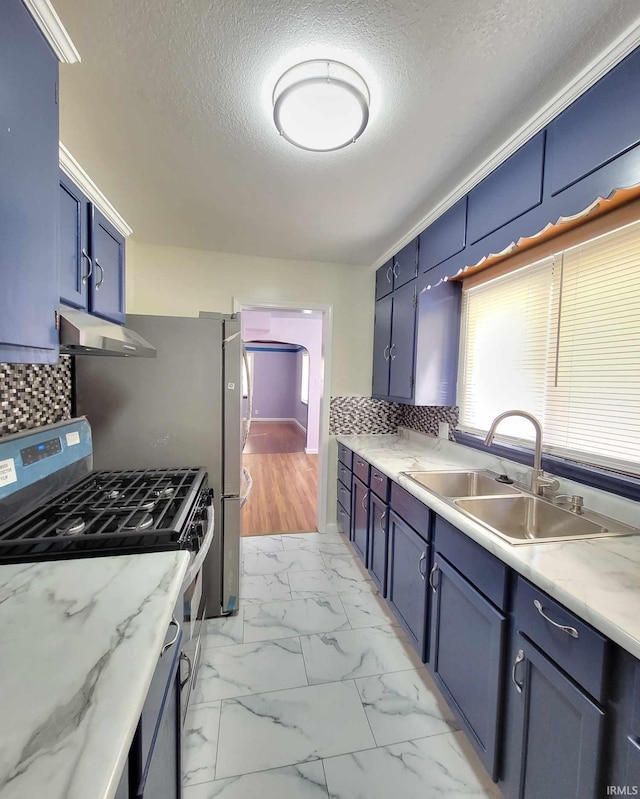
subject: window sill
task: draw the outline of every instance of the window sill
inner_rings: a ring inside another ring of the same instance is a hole
[[[560,458],[552,455],[542,455],[542,468],[549,473],[611,493],[631,499],[636,500],[640,497],[640,479],[617,473],[593,466]],[[490,446],[485,445],[483,439],[469,434],[453,430],[452,434],[456,443],[476,449],[529,466],[533,465],[533,451],[508,444],[494,443]]]

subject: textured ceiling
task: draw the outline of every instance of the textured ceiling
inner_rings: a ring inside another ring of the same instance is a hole
[[[57,11],[81,53],[82,64],[61,66],[61,138],[133,228],[140,241],[265,256],[371,265],[477,166],[633,22],[639,12],[637,0],[203,0],[54,0]],[[278,137],[271,116],[270,97],[275,81],[288,66],[311,57],[337,58],[359,70],[371,87],[371,124],[356,145],[331,154],[300,151]]]

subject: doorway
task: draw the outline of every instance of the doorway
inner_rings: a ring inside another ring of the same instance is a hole
[[[291,532],[324,532],[326,528],[327,465],[329,398],[324,388],[329,382],[331,343],[331,306],[300,307],[236,300],[234,310],[242,312],[243,339],[248,352],[255,391],[251,427],[243,460],[251,475],[253,484],[250,497],[244,510],[243,535],[277,534]],[[265,371],[265,349],[272,349],[270,365]],[[288,390],[289,404],[281,397],[287,385],[294,390]],[[281,368],[289,353],[288,371]],[[267,392],[259,385],[266,380]],[[280,355],[280,364],[274,359]]]

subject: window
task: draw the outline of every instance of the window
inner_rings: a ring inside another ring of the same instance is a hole
[[[463,290],[463,304],[458,392],[461,429],[474,433],[485,433],[494,417],[506,409],[528,410],[542,420],[545,436],[545,451],[580,461],[634,473],[640,473],[640,223],[636,222],[509,273]],[[534,432],[527,421],[515,418],[506,420],[498,431],[517,443],[531,442]]]
[[[301,369],[300,401],[304,404],[308,404],[309,400],[309,356],[308,352],[302,352]]]

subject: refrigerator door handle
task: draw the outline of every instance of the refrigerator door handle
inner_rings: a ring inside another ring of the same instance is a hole
[[[250,473],[246,467],[243,467],[243,474],[245,481],[246,489],[244,493],[240,496],[240,508],[242,508],[246,503],[248,499],[251,492],[252,486],[252,479]]]
[[[246,445],[250,431],[252,416],[252,411],[253,389],[249,357],[245,346],[243,344],[242,351],[243,363],[246,376],[247,392],[246,417],[243,421],[242,452],[245,450]]]

